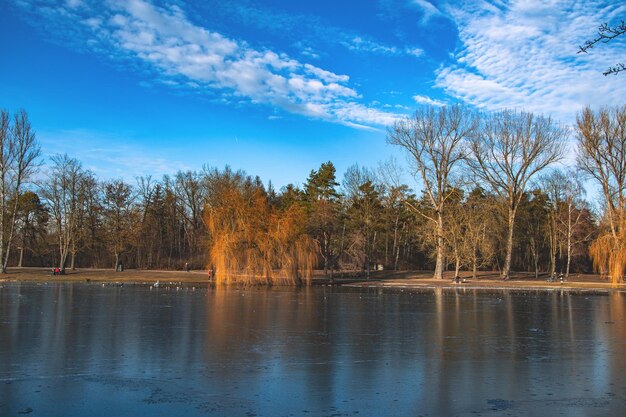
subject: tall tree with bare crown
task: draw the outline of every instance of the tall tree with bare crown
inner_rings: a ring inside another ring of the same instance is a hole
[[[549,165],[561,159],[568,130],[561,126],[548,117],[536,116],[530,113],[505,110],[485,115],[481,120],[481,125],[471,140],[471,154],[468,163],[477,177],[498,195],[507,208],[508,216],[508,230],[504,263],[501,273],[502,279],[509,279],[513,246],[513,234],[517,211],[530,180]]]
[[[451,197],[454,189],[450,187],[454,168],[465,158],[466,144],[466,139],[474,133],[477,123],[475,113],[460,105],[446,107],[435,107],[431,106],[419,108],[413,117],[397,122],[388,132],[387,139],[390,144],[397,145],[404,149],[408,154],[415,176],[421,180],[429,207],[428,211],[422,210],[418,207],[411,208],[424,217],[434,226],[436,238],[436,264],[433,278],[439,279],[443,278],[445,250],[444,214],[447,200]]]

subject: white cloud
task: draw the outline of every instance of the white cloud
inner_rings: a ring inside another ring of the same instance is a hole
[[[400,51],[396,47],[392,46],[387,46],[369,39],[366,39],[360,36],[355,36],[353,37],[342,41],[341,44],[347,48],[354,51],[366,52],[371,53],[376,53],[384,55],[397,55]]]
[[[301,49],[300,54],[307,58],[308,58],[316,60],[320,59],[320,54],[316,53],[314,49],[310,47],[301,47]]]
[[[430,98],[430,97],[422,95],[415,95],[414,97],[413,95],[413,100],[417,103],[423,105],[429,105],[441,107],[446,105],[446,103],[442,101]]]
[[[401,56],[405,55],[417,57],[422,57],[426,51],[418,47],[410,47],[402,48],[386,45],[361,36],[350,36],[352,37],[347,37],[340,42],[341,45],[352,51],[364,53],[369,53],[387,56]]]
[[[412,47],[414,48],[406,48],[405,51],[408,54],[417,57],[421,57],[424,55],[425,51],[423,49],[416,47]]]
[[[445,9],[457,24],[461,46],[454,55],[455,64],[440,69],[437,73],[436,86],[444,89],[447,94],[486,109],[517,108],[551,115],[570,124],[584,105],[593,106],[622,104],[626,92],[626,85],[620,77],[603,77],[602,70],[626,56],[626,42],[616,42],[596,48],[589,55],[577,54],[578,46],[593,36],[598,25],[603,22],[623,18],[624,8],[607,2],[591,1],[574,3],[564,0],[514,0],[495,3],[473,2],[456,3]]]
[[[82,24],[82,33],[74,39],[85,39],[83,47],[97,45],[91,49],[118,59],[131,60],[156,73],[161,82],[178,88],[192,85],[195,91],[222,91],[251,102],[274,106],[289,112],[346,124],[353,123],[372,125],[388,124],[400,115],[366,107],[356,102],[361,97],[348,83],[349,77],[298,61],[275,51],[254,49],[245,42],[231,39],[223,35],[192,23],[178,6],[162,8],[143,0],[112,0],[99,6],[82,5],[79,12],[61,5],[46,12],[45,17],[64,27],[66,31],[76,31],[75,26]],[[372,42],[361,40],[356,43],[365,48],[376,47]],[[31,4],[34,13],[39,13],[40,9]]]
[[[412,0],[412,4],[416,6],[421,10],[423,15],[421,21],[422,23],[426,23],[433,17],[442,15],[441,11],[431,3],[426,0]]]
[[[338,75],[328,71],[319,68],[309,64],[305,64],[304,67],[306,71],[313,75],[318,77],[323,80],[327,82],[340,82],[345,83],[349,81],[349,77],[346,75]]]

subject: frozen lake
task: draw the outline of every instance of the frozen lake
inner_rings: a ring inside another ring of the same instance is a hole
[[[98,284],[56,284],[10,283],[0,288],[0,416],[292,416],[620,416],[626,415],[626,295],[618,293],[599,295],[562,292],[466,291],[427,290],[415,293],[334,288],[225,290],[199,289],[151,289],[147,286],[102,287]]]

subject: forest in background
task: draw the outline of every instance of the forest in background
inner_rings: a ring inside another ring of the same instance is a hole
[[[12,115],[3,110],[0,116],[0,254],[3,271],[12,266],[37,266],[69,268],[111,268],[182,269],[187,262],[193,268],[212,268],[226,284],[244,277],[247,282],[292,283],[309,282],[312,268],[320,268],[329,276],[338,271],[360,271],[368,278],[371,270],[431,269],[438,276],[443,270],[466,271],[497,270],[507,279],[510,270],[547,274],[597,271],[621,281],[624,268],[623,234],[626,170],[626,107],[582,111],[572,132],[550,119],[522,112],[478,113],[462,106],[424,107],[388,130],[387,141],[406,152],[411,172],[405,174],[395,160],[383,161],[375,169],[353,165],[341,176],[330,161],[313,168],[303,186],[290,184],[278,190],[244,171],[206,166],[197,171],[183,171],[161,177],[141,176],[131,183],[121,179],[102,181],[69,155],[56,155],[44,162],[26,111]],[[554,163],[562,160],[568,141],[575,137],[578,145],[578,167],[565,169]],[[589,180],[602,191],[603,201],[593,202],[602,209],[595,212],[584,194],[583,180]],[[417,193],[402,180],[412,174],[421,188]]]

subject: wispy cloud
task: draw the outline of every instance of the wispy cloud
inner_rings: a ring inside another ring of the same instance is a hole
[[[230,20],[234,19],[240,24],[279,34],[289,33],[299,40],[294,45],[300,54],[317,60],[320,56],[319,50],[312,50],[311,45],[324,49],[339,45],[355,53],[392,57],[397,56],[408,56],[423,57],[424,50],[414,45],[405,45],[402,40],[403,36],[396,38],[398,44],[393,45],[383,42],[368,34],[341,27],[335,26],[319,16],[310,14],[286,13],[270,7],[257,5],[255,1],[232,1],[213,4],[208,3],[203,7],[211,9],[212,14],[223,13]],[[395,10],[405,10],[404,6],[396,4],[392,6]]]
[[[443,16],[442,12],[435,6],[430,2],[426,0],[412,0],[412,4],[418,8],[419,8],[422,13],[422,17],[421,22],[426,24],[432,17],[439,16]]]
[[[375,41],[358,36],[356,36],[346,39],[340,42],[342,45],[351,50],[372,53],[376,53],[384,55],[395,55],[400,52],[397,47],[384,45]]]
[[[622,104],[626,93],[626,83],[619,77],[603,77],[602,70],[626,55],[626,42],[607,44],[588,55],[577,55],[578,47],[586,39],[593,37],[595,29],[601,22],[621,20],[626,12],[626,5],[603,1],[574,2],[563,0],[540,1],[513,0],[493,2],[462,2],[447,6],[446,11],[456,21],[462,46],[455,52],[453,65],[442,67],[437,73],[436,85],[452,96],[486,109],[496,109],[504,107],[522,108],[531,111],[552,115],[565,122],[571,122],[584,105],[605,105]]]
[[[421,57],[425,54],[424,50],[418,47],[398,47],[384,44],[362,36],[351,36],[344,34],[339,37],[344,37],[339,43],[350,50],[358,52],[390,56],[406,56]]]
[[[430,98],[430,97],[423,95],[415,95],[414,97],[413,95],[413,99],[417,104],[424,105],[429,105],[441,107],[446,105],[446,103],[440,100]]]
[[[422,57],[425,53],[426,52],[422,49],[417,47],[412,47],[414,48],[406,48],[405,50],[406,54],[411,55],[417,57]]]
[[[82,42],[82,47],[125,62],[133,62],[153,72],[161,82],[200,91],[212,92],[219,91],[250,102],[274,106],[289,112],[350,125],[388,125],[401,116],[358,103],[362,96],[349,83],[348,75],[339,74],[293,59],[286,54],[266,49],[255,49],[244,41],[232,39],[217,32],[193,23],[179,6],[159,7],[145,0],[109,1],[98,6],[99,2],[58,2],[52,6],[48,1],[45,8],[37,1],[20,0],[22,4],[63,30],[78,32],[79,37],[74,37],[76,42]]]
[[[178,171],[192,169],[183,162],[172,157],[172,153],[165,149],[156,150],[130,143],[127,137],[117,134],[99,132],[83,129],[74,129],[58,131],[38,131],[38,138],[46,152],[43,156],[47,158],[59,153],[66,153],[68,149],[72,149],[71,158],[79,154],[85,168],[94,172],[101,178],[107,179],[114,178],[123,178],[128,181],[132,181],[137,177],[145,175],[169,175]]]

